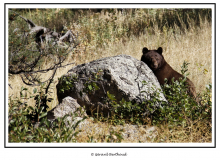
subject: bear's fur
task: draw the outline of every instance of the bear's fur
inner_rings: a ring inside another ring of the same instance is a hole
[[[157,50],[148,50],[145,46],[142,51],[143,53],[141,60],[142,61],[148,65],[148,66],[153,72],[157,78],[160,84],[160,85],[164,85],[165,81],[163,80],[166,78],[168,80],[167,83],[170,84],[172,83],[172,79],[174,76],[174,81],[179,80],[179,78],[182,78],[182,80],[184,76],[179,73],[172,68],[165,60],[162,54],[163,50],[160,46]],[[195,87],[192,81],[191,81],[187,78],[186,83],[187,81],[189,92],[192,96],[196,98],[196,92]]]

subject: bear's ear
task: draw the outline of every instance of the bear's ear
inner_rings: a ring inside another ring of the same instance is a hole
[[[162,47],[159,47],[157,51],[158,53],[162,55],[163,50]]]
[[[148,50],[145,46],[142,51],[143,55],[144,54],[148,52]]]

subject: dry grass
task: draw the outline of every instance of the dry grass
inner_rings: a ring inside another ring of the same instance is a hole
[[[121,139],[115,135],[119,134],[123,137],[120,142],[125,143],[181,143],[212,143],[212,135],[210,129],[211,127],[204,123],[200,121],[193,121],[195,122],[189,121],[188,123],[188,127],[184,126],[170,126],[167,124],[162,124],[156,127],[155,126],[141,125],[140,126],[127,124],[123,125],[117,125],[115,126],[108,123],[99,122],[95,123],[89,119],[85,122],[88,124],[80,128],[81,131],[76,139],[78,143],[88,143],[86,142],[94,143],[106,143],[109,139],[111,143],[112,142],[117,142]]]
[[[211,143],[212,141],[212,134],[210,134],[210,127],[208,127],[203,123],[198,121],[196,122],[190,122],[190,126],[188,127],[180,126],[170,127],[167,125],[160,125],[160,128],[157,129],[158,135],[155,140],[154,142],[173,143]]]
[[[211,24],[204,20],[200,25],[200,27],[191,26],[185,33],[180,33],[180,29],[178,27],[170,29],[171,28],[163,28],[163,31],[158,30],[157,24],[154,24],[151,30],[153,30],[155,34],[142,34],[137,37],[135,36],[125,37],[111,41],[99,47],[95,47],[95,42],[90,43],[94,45],[88,45],[82,41],[82,42],[75,53],[71,54],[65,64],[75,61],[75,64],[57,70],[55,77],[55,82],[51,87],[52,92],[50,96],[55,99],[49,105],[51,109],[58,104],[56,92],[56,88],[57,80],[71,68],[76,65],[89,62],[101,58],[123,54],[130,55],[136,59],[140,59],[142,55],[142,48],[146,47],[149,49],[156,49],[161,46],[164,50],[163,54],[167,62],[176,70],[180,72],[181,68],[180,67],[183,63],[184,60],[190,63],[189,68],[189,77],[194,83],[196,87],[197,93],[202,92],[205,88],[206,84],[212,83],[212,35]],[[192,122],[191,128],[178,127],[171,130],[167,125],[162,125],[157,129],[158,135],[153,142],[212,142],[211,133],[207,131],[205,126],[199,122],[193,123]],[[12,98],[19,97],[19,93],[22,86],[28,88],[32,92],[33,88],[22,83],[21,78],[17,75],[9,77],[8,81],[12,88],[8,87],[9,94]],[[108,19],[112,15],[103,14],[99,15],[99,19]],[[87,135],[78,139],[79,142],[87,142],[88,136]],[[103,131],[103,135],[105,135],[110,126],[101,124],[105,129]],[[51,73],[42,74],[42,78],[46,79],[50,77]],[[84,32],[83,28],[77,28],[82,37]],[[28,101],[29,105],[34,105],[34,100]],[[120,14],[119,22],[123,22],[123,18]],[[45,62],[45,68],[50,64]],[[73,24],[72,28],[76,29],[75,25]],[[207,132],[207,136],[203,134]],[[89,133],[89,136],[94,135]],[[173,30],[176,32],[171,32]]]
[[[210,24],[204,23],[200,29],[190,30],[186,32],[186,34],[179,35],[177,36],[174,34],[167,36],[157,31],[158,34],[154,35],[141,35],[139,38],[133,37],[125,39],[126,43],[121,40],[116,43],[110,43],[108,47],[98,49],[93,51],[98,55],[93,58],[107,57],[122,54],[130,55],[138,59],[140,59],[142,55],[142,48],[146,47],[149,49],[156,49],[161,46],[164,50],[163,54],[167,62],[176,70],[180,73],[181,67],[179,67],[183,64],[184,60],[190,63],[188,72],[190,73],[189,77],[194,83],[198,93],[205,89],[205,84],[211,83],[212,77],[211,78],[212,72],[212,37],[211,33],[212,33]]]

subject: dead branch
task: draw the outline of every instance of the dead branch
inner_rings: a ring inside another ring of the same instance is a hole
[[[75,43],[77,39],[76,39],[77,37],[73,34],[71,30],[69,30],[65,33],[67,34],[62,35],[62,33],[54,32],[56,31],[51,31],[51,29],[41,26],[39,26],[34,23],[30,20],[25,18],[14,11],[10,10],[11,11],[18,15],[21,18],[28,24],[30,30],[29,34],[37,33],[36,34],[36,42],[42,44],[45,39],[46,41],[47,42],[54,41],[58,42],[56,41],[60,42],[56,44],[60,45],[58,44],[63,44],[64,41],[72,43]],[[20,29],[17,28],[13,31],[15,32]],[[61,46],[62,48],[62,45]]]
[[[78,33],[76,37],[71,30],[69,30],[64,34],[53,31],[51,31],[51,29],[41,26],[36,25],[32,20],[27,19],[15,12],[11,10],[10,11],[14,12],[17,16],[23,19],[27,24],[30,30],[29,32],[26,32],[22,35],[26,40],[30,34],[35,34],[35,41],[39,50],[38,49],[39,54],[37,57],[33,57],[33,61],[29,62],[25,61],[26,57],[22,56],[22,53],[18,53],[22,50],[18,49],[14,50],[16,51],[12,51],[11,55],[13,56],[17,55],[19,57],[17,57],[16,61],[13,61],[15,65],[9,65],[9,73],[14,74],[20,74],[22,81],[27,85],[33,86],[40,85],[40,83],[45,83],[49,80],[49,86],[50,84],[52,79],[53,79],[57,69],[64,66],[62,66],[62,63],[66,60],[66,56],[75,48],[76,48],[78,44],[77,41],[78,35]],[[48,56],[48,55],[52,56],[60,62],[56,63],[55,63],[50,67],[46,69],[36,69],[40,60],[43,56]],[[38,77],[39,73],[45,73],[52,70],[53,70],[52,76],[48,79],[42,82],[40,82],[39,78]],[[63,56],[59,56],[59,48],[62,48],[64,52]],[[13,29],[13,33],[17,32],[20,28]],[[53,56],[53,54],[49,55],[51,51],[56,52]],[[52,43],[52,47],[51,44],[49,47],[48,42]],[[66,66],[74,63],[72,63],[65,65]],[[66,42],[70,42],[68,44],[64,43]],[[50,52],[48,51],[51,50]]]

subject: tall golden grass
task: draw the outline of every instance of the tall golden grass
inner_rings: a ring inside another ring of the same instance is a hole
[[[186,28],[185,33],[180,34],[180,28],[178,27],[172,28],[175,32],[171,32],[170,28],[163,28],[163,31],[160,31],[157,24],[154,24],[151,30],[153,30],[155,34],[142,34],[138,37],[132,36],[119,39],[116,38],[116,41],[109,41],[107,45],[105,44],[98,48],[93,45],[87,45],[87,46],[83,43],[78,47],[77,51],[70,56],[65,63],[66,64],[74,61],[76,65],[89,62],[90,61],[104,57],[108,57],[117,55],[121,54],[125,54],[130,55],[140,60],[142,53],[142,48],[146,47],[149,49],[156,49],[161,46],[164,50],[163,54],[167,62],[176,70],[180,72],[181,68],[180,67],[183,63],[184,60],[190,63],[189,68],[189,78],[195,83],[196,89],[198,93],[205,89],[205,84],[211,83],[212,79],[212,35],[211,24],[205,20],[200,23],[200,26],[196,26],[192,25],[187,30]],[[9,77],[9,82],[13,89],[9,88],[9,96],[14,95],[11,97],[19,97],[19,93],[22,86],[32,89],[32,87],[26,86],[21,80],[20,76],[16,75]],[[67,72],[67,71],[75,65],[71,65],[64,68],[60,68],[57,72],[55,78],[55,83],[58,78]],[[98,15],[96,21],[101,19],[103,21],[107,19],[113,18],[112,14],[102,14],[104,13]],[[56,100],[49,105],[53,108],[57,104],[56,95],[56,90],[54,85],[53,93],[51,96]],[[119,11],[117,16],[119,17],[117,21],[118,21],[119,25],[124,21],[123,17]],[[45,79],[50,78],[51,72],[44,74],[43,73],[42,78]],[[45,61],[44,65],[46,69],[50,65],[51,64]],[[86,30],[82,27],[78,32],[80,33]],[[93,30],[96,26],[91,27],[91,33]],[[95,21],[94,16],[89,19]],[[74,24],[71,28],[76,28]],[[94,44],[93,40],[90,44]]]

